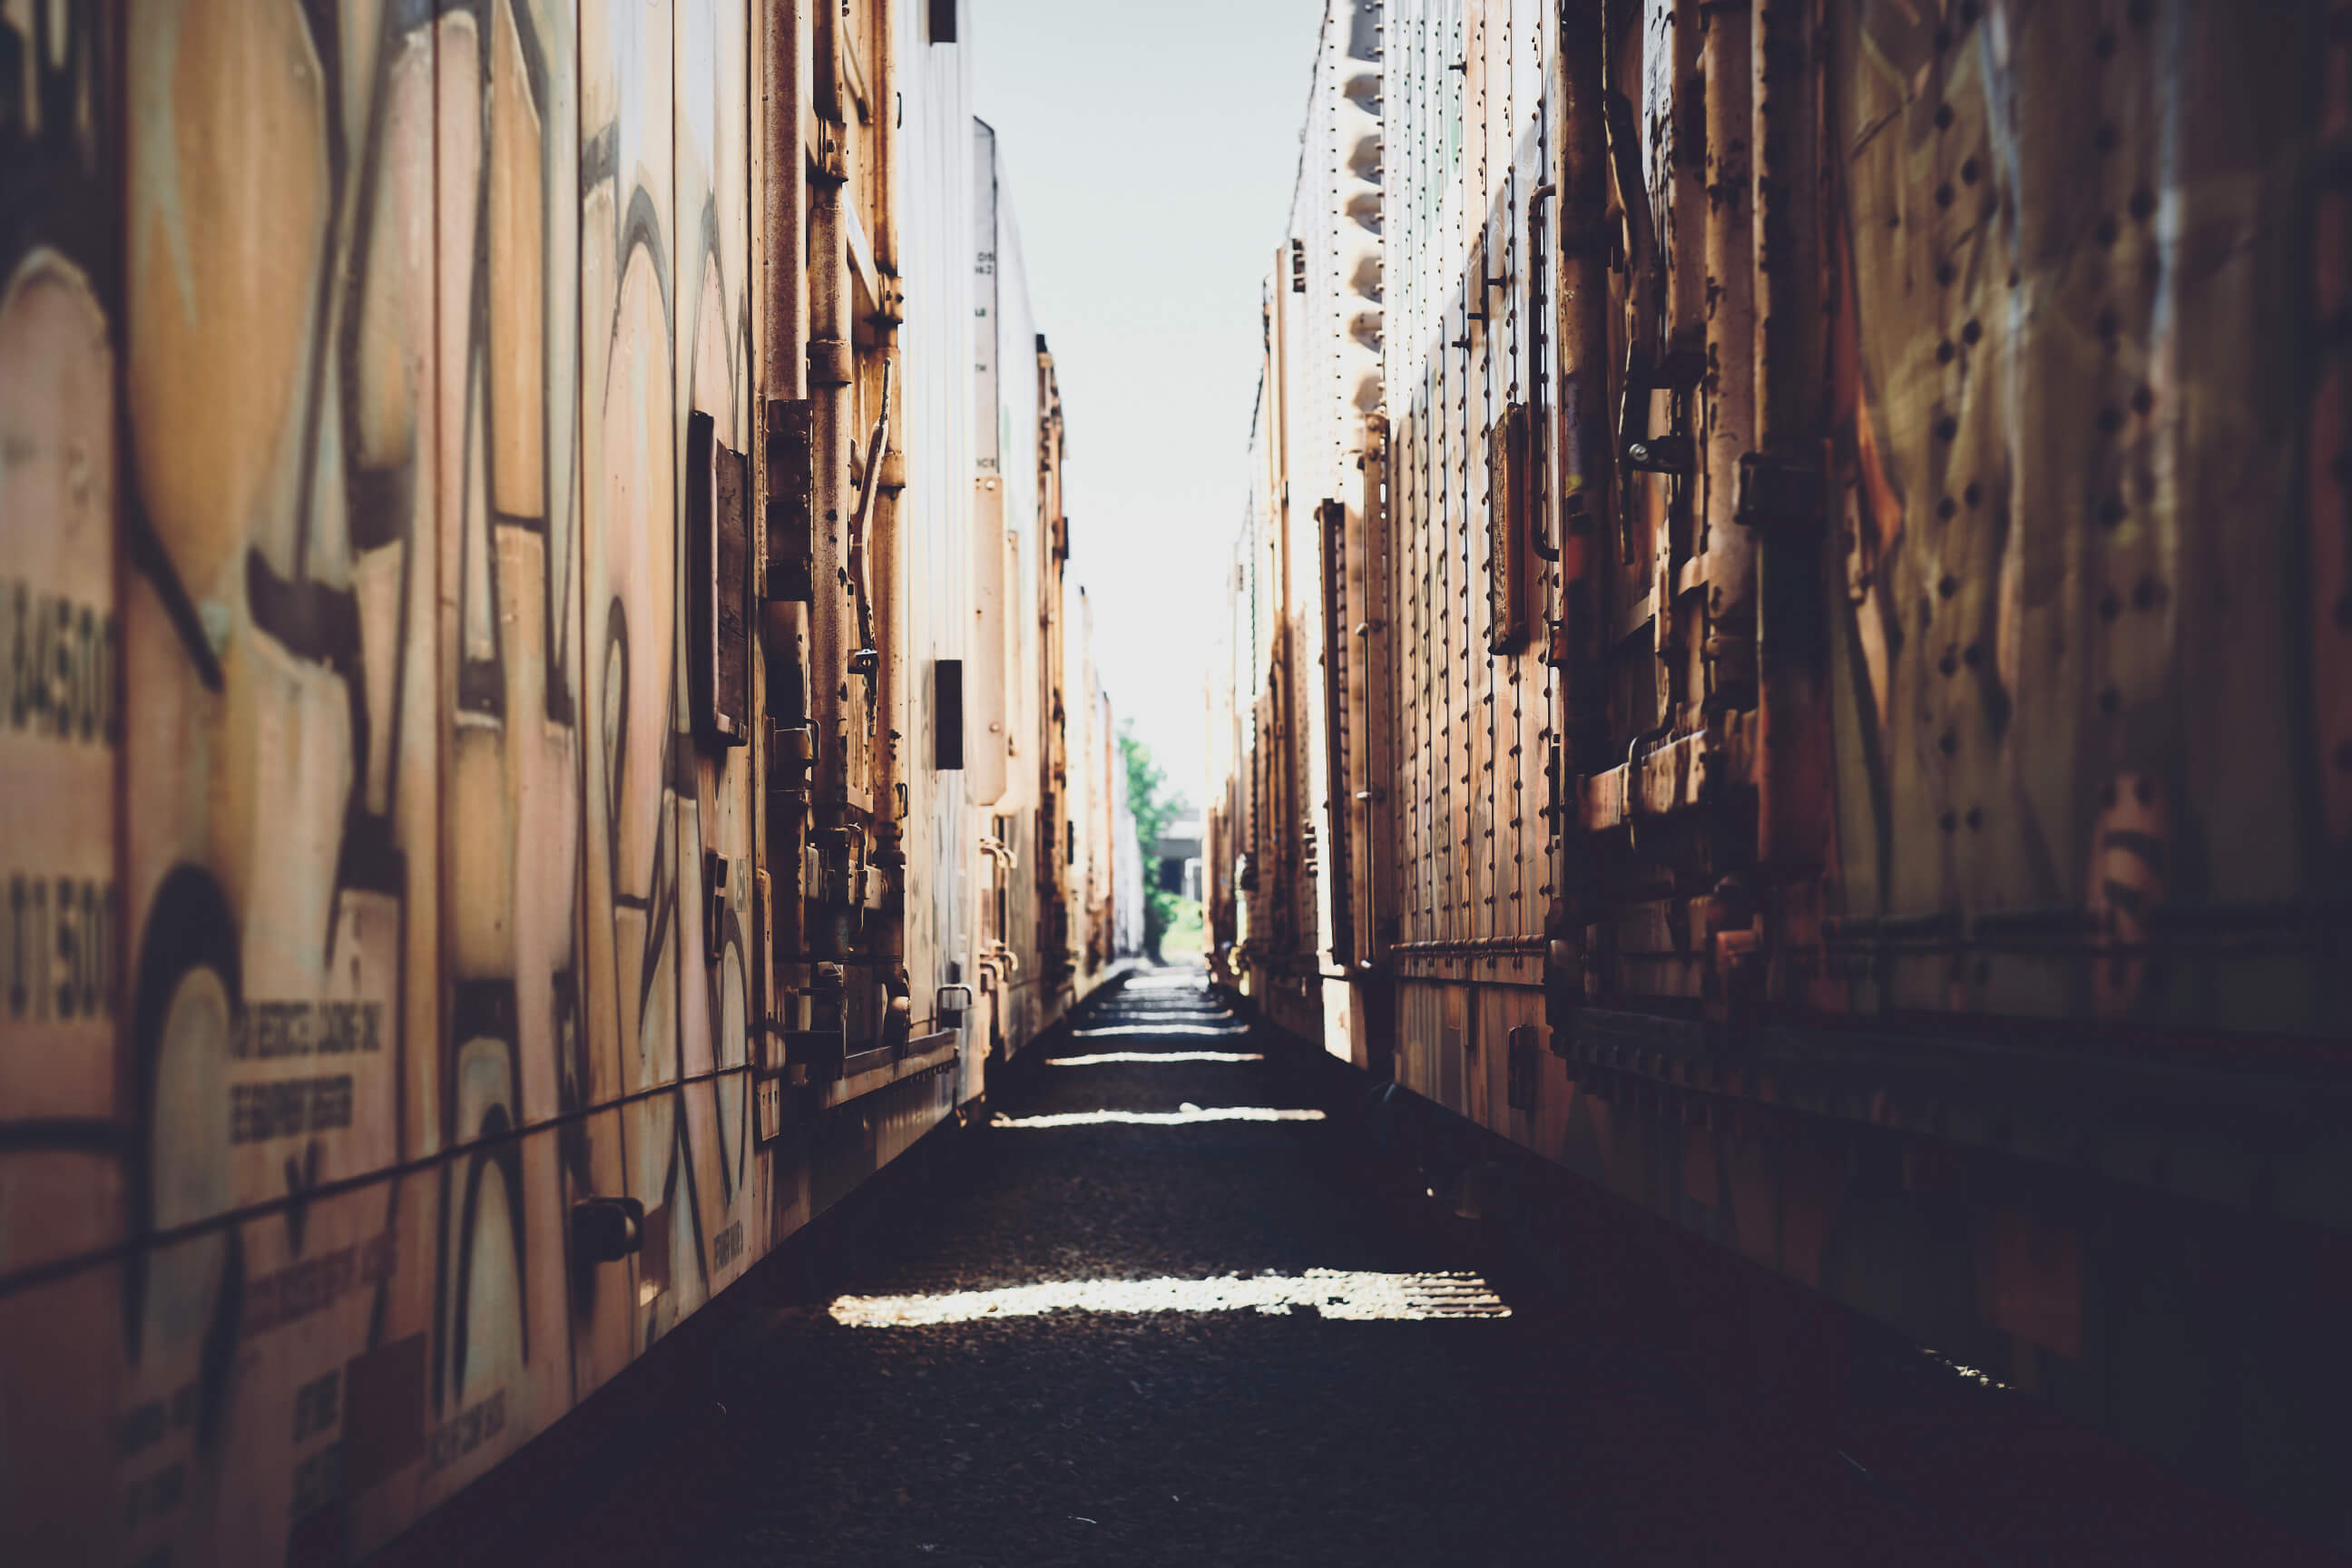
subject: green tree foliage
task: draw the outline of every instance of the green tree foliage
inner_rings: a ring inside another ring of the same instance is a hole
[[[1127,775],[1129,806],[1136,823],[1144,878],[1145,951],[1156,960],[1160,957],[1161,940],[1184,902],[1179,894],[1164,891],[1159,885],[1159,840],[1168,823],[1186,807],[1181,793],[1170,791],[1166,776],[1154,759],[1149,745],[1134,737],[1130,723],[1122,723],[1119,743]]]

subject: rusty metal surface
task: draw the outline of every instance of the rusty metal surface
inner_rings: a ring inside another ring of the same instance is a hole
[[[1380,9],[1385,505],[1339,518],[1339,549],[1382,567],[1385,704],[1348,696],[1344,754],[1366,802],[1391,801],[1393,890],[1355,859],[1340,906],[1384,910],[1347,980],[1354,1058],[1601,1184],[2162,1453],[2200,1421],[2233,1484],[2335,1534],[2345,1523],[2231,1412],[2268,1400],[2312,1441],[2325,1404],[2247,1335],[2319,1349],[2275,1295],[2153,1344],[2158,1300],[2210,1237],[2180,1205],[2219,1203],[2259,1218],[2277,1256],[2317,1268],[2352,1220],[2345,1178],[2290,1084],[2341,1080],[2352,1009],[2344,900],[2352,649],[2342,366],[2347,26],[2341,5],[2098,5],[1398,0]],[[1261,795],[1257,843],[1326,832],[1342,795]],[[1234,667],[1239,754],[1273,671],[1264,650]],[[1275,449],[1265,496],[1320,494]],[[1258,903],[1291,900],[1280,860],[1254,861]],[[2117,1230],[2113,1216],[2151,1204],[2177,1233]],[[1941,1162],[1962,1178],[1921,1187],[1905,1173]],[[1310,137],[1300,190],[1328,179]]]
[[[2304,382],[2293,299],[2281,289],[2305,242],[2292,157],[2309,132],[2302,28],[2244,29],[2210,7],[2098,28],[1996,9],[1964,47],[1875,11],[1842,37],[1829,145],[1842,151],[1846,288],[1837,323],[1847,614],[1838,639],[1840,852],[1844,908],[1893,914],[2079,904],[2094,911],[2117,948],[2141,944],[2158,910],[2309,897],[2326,834],[2306,804],[2320,766],[2290,694],[2311,660],[2289,599],[2293,536],[2249,534],[2249,520],[2294,512]],[[1858,985],[1857,1005],[2130,1017],[2254,1031],[2340,1026],[2343,999],[2324,962],[2237,957],[2185,948],[2154,967],[2136,958],[2056,966],[1992,961],[1957,974],[1914,963]],[[2273,112],[2253,112],[2246,83],[2282,84]]]
[[[1019,1047],[1099,980],[1115,955],[1114,741],[1063,567],[1058,402],[1014,273],[1006,376],[971,381],[975,159],[964,51],[902,36],[890,0],[751,6],[740,0],[498,0],[456,7],[189,4],[12,8],[0,29],[0,656],[11,658],[0,749],[0,1518],[26,1562],[339,1562],[371,1552],[572,1410],[799,1226],[984,1090],[987,1058]],[[970,657],[977,429],[1014,431],[1017,500],[993,523],[1005,615],[1003,778],[978,791],[909,742],[934,662]],[[575,1205],[627,1197],[638,1246],[599,1263],[573,1242]]]

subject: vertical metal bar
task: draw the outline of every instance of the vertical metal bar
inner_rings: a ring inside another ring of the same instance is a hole
[[[897,247],[900,114],[898,92],[899,66],[896,23],[898,7],[892,0],[871,0],[876,62],[873,85],[871,142],[876,198],[872,242],[877,270],[886,277],[898,277]]]
[[[1315,968],[1316,937],[1305,840],[1310,827],[1304,752],[1307,702],[1303,689],[1303,593],[1297,581],[1291,498],[1290,398],[1292,370],[1288,332],[1292,295],[1290,247],[1286,239],[1277,254],[1273,291],[1269,435],[1273,465],[1268,506],[1276,583],[1276,664],[1280,678],[1270,719],[1280,806],[1270,850],[1279,857],[1283,872],[1278,890],[1288,942],[1280,961],[1288,973]]]
[[[762,157],[761,208],[766,276],[760,374],[764,399],[796,399],[807,396],[807,373],[803,349],[809,309],[807,268],[803,265],[807,198],[806,155],[802,122],[805,106],[808,18],[804,0],[775,0],[759,8],[762,21],[761,132]]]
[[[1322,585],[1323,703],[1328,844],[1324,855],[1331,925],[1330,961],[1343,969],[1351,965],[1356,951],[1353,890],[1360,884],[1353,873],[1356,758],[1349,746],[1359,727],[1349,721],[1362,672],[1349,629],[1351,614],[1360,609],[1360,592],[1350,594],[1349,541],[1344,500],[1326,500],[1318,508],[1318,538]]]
[[[1489,481],[1489,434],[1493,426],[1492,367],[1494,275],[1500,266],[1487,201],[1493,134],[1489,91],[1491,79],[1489,5],[1473,0],[1466,5],[1465,163],[1461,196],[1468,263],[1465,278],[1461,507],[1464,605],[1462,792],[1455,831],[1459,853],[1461,931],[1475,941],[1490,933],[1493,906],[1490,866],[1494,667],[1489,623],[1494,610],[1487,586],[1499,563],[1489,558],[1492,509],[1498,498]]]
[[[808,379],[812,396],[812,472],[810,650],[811,715],[818,736],[812,797],[819,834],[842,831],[849,788],[850,727],[845,704],[853,632],[845,595],[845,521],[855,499],[847,485],[853,358],[848,250],[845,98],[840,81],[844,18],[829,3],[814,10],[818,100],[835,118],[818,118],[810,203]],[[847,945],[845,916],[816,921],[809,951],[837,960]]]
[[[772,498],[780,489],[775,444],[798,437],[794,414],[808,397],[807,152],[803,126],[807,103],[808,14],[801,0],[783,0],[761,11],[761,247],[764,283],[760,301],[759,395],[764,437],[754,445],[761,469],[756,493]],[[798,721],[808,713],[809,606],[796,599],[763,599],[761,612],[762,706],[756,730],[756,786],[772,809],[761,812],[760,861],[765,867],[770,950],[758,967],[767,982],[761,1012],[785,1028],[806,1027],[791,997],[805,988],[806,915],[804,872],[810,822],[805,794],[796,802],[772,793],[783,785],[772,772],[781,763],[803,792],[805,776],[795,757],[772,754],[766,721],[780,711]],[[763,532],[773,513],[761,506],[763,583],[775,582],[776,568],[765,556],[775,544]]]
[[[891,435],[866,453],[866,486],[876,493],[865,541],[866,593],[870,596],[876,660],[871,680],[872,830],[885,874],[897,885],[874,950],[890,955],[880,969],[896,1024],[912,1005],[906,966],[906,879],[901,807],[908,763],[907,737],[914,732],[906,656],[909,637],[904,592],[902,502],[907,464],[903,452],[909,434],[903,414],[905,394],[898,368],[902,286],[897,263],[898,180],[898,57],[893,0],[877,0],[872,9],[875,48],[871,135],[875,184],[873,238],[877,298],[872,321],[883,369],[877,428]]]
[[[1586,765],[1580,753],[1598,749],[1604,715],[1599,670],[1604,604],[1602,560],[1612,473],[1609,403],[1609,244],[1605,229],[1610,178],[1605,112],[1604,0],[1570,0],[1561,8],[1554,80],[1559,104],[1555,310],[1558,390],[1555,400],[1560,464],[1559,629],[1550,657],[1562,668],[1565,765],[1572,772]]]
[[[1366,417],[1363,446],[1365,483],[1361,510],[1365,569],[1364,773],[1368,797],[1365,816],[1363,927],[1359,935],[1360,960],[1377,964],[1386,960],[1385,921],[1395,917],[1395,886],[1396,805],[1401,785],[1393,732],[1396,679],[1393,634],[1398,611],[1393,571],[1394,552],[1389,510],[1392,494],[1388,420],[1377,412]]]
[[[2352,610],[2352,494],[2340,468],[2352,449],[2352,345],[2336,331],[2315,362],[2306,436],[2306,545],[2314,635],[2310,648],[2315,742],[2323,750],[2309,774],[2317,781],[2321,833],[2336,851],[2352,839],[2352,775],[2340,748],[2352,741],[2352,659],[2345,657],[2347,608]],[[2312,203],[2309,284],[2312,320],[2340,323],[2352,301],[2352,194],[2340,177],[2322,182]],[[2352,138],[2352,6],[2338,3],[2328,8],[2315,117],[2317,145],[2342,150]]]
[[[1812,44],[1820,24],[1818,0],[1756,0],[1754,28],[1756,190],[1754,348],[1756,444],[1761,461],[1801,472],[1818,466],[1826,330],[1822,303],[1825,257],[1822,238],[1822,108]],[[1829,660],[1821,519],[1776,525],[1760,545],[1758,561],[1757,651],[1759,689],[1759,859],[1777,879],[1805,875],[1825,867],[1832,851],[1833,781],[1828,708]]]
[[[1679,362],[1702,341],[1706,312],[1705,146],[1706,133],[1701,29],[1687,24],[1690,12],[1672,0],[1653,0],[1653,8],[1666,12],[1669,55],[1667,161],[1659,176],[1664,180],[1667,214],[1661,256],[1666,270],[1665,362]],[[1650,494],[1664,500],[1654,515],[1651,568],[1652,626],[1660,721],[1671,724],[1680,719],[1679,705],[1696,695],[1689,688],[1695,652],[1677,602],[1681,563],[1696,549],[1694,507],[1697,476],[1685,472],[1653,483]],[[1689,411],[1688,382],[1673,375],[1671,426],[1682,430]],[[1655,29],[1648,29],[1644,42],[1655,39]]]
[[[1707,285],[1703,553],[1706,573],[1706,651],[1712,693],[1735,707],[1748,707],[1753,681],[1754,536],[1736,520],[1740,463],[1750,448],[1757,383],[1751,364],[1756,347],[1752,302],[1758,257],[1753,234],[1750,157],[1755,68],[1750,47],[1749,0],[1706,6],[1701,70],[1705,80],[1706,205],[1704,241]]]

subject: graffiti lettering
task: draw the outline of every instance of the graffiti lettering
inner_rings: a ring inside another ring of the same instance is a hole
[[[187,1429],[194,1417],[195,1387],[193,1383],[184,1384],[173,1394],[168,1406],[163,1398],[148,1401],[125,1413],[117,1423],[118,1452],[127,1459],[163,1441],[168,1432]]]
[[[328,1055],[381,1051],[383,1039],[383,1004],[376,1002],[331,1002],[289,1001],[251,1003],[240,1019],[230,1049],[237,1059],[273,1059],[289,1056]]]
[[[678,447],[693,408],[738,452],[754,431],[744,0],[582,6],[547,0],[424,5],[227,5],[176,26],[110,6],[0,6],[0,122],[19,98],[47,117],[0,137],[0,378],[13,393],[0,436],[0,747],[25,776],[0,820],[0,1033],[20,1047],[0,1088],[0,1179],[16,1191],[18,1070],[58,1077],[61,1135],[117,1154],[56,1245],[121,1248],[118,1311],[82,1310],[47,1326],[92,1368],[101,1508],[136,1510],[118,1563],[176,1532],[174,1562],[358,1556],[426,1508],[419,1467],[480,1469],[709,1297],[713,1250],[730,1279],[766,1241],[739,1086],[654,1098],[699,1064],[740,1071],[755,1005],[748,912],[756,802],[747,764],[693,746],[682,670]],[[617,1159],[667,1203],[680,1277],[647,1323],[626,1322],[625,1269],[581,1283],[565,1263],[562,1218]],[[709,851],[740,868],[715,932],[685,889]],[[20,1446],[47,1411],[0,1410],[0,1450]],[[552,1091],[556,1163],[529,1159]],[[291,1479],[292,1516],[247,1504]],[[31,1151],[44,1193],[54,1167],[43,1126]],[[37,1532],[74,1498],[35,1498]],[[530,1394],[508,1437],[502,1389]]]
[[[392,1275],[396,1256],[395,1233],[387,1231],[365,1242],[291,1264],[251,1280],[247,1287],[248,1301],[242,1328],[248,1339],[323,1310],[355,1288],[371,1287]]]
[[[712,1251],[713,1268],[723,1269],[737,1260],[743,1251],[744,1236],[742,1223],[739,1220],[718,1232],[713,1239]]]
[[[126,1413],[118,1422],[118,1447],[123,1456],[130,1456],[162,1440],[166,1432],[166,1409],[163,1401],[154,1399]]]
[[[9,729],[63,740],[114,745],[118,739],[113,688],[119,645],[118,626],[112,614],[38,590],[20,579],[0,590],[0,657],[8,662],[0,675]]]
[[[324,1077],[231,1086],[230,1114],[231,1143],[241,1144],[350,1126],[352,1119],[352,1078],[349,1073]]]
[[[9,877],[0,956],[7,970],[7,1008],[11,1019],[69,1019],[112,1015],[116,987],[115,888],[110,880],[13,873]]]
[[[144,1520],[152,1520],[171,1511],[178,1506],[184,1492],[185,1474],[184,1464],[175,1463],[133,1480],[126,1489],[124,1510],[125,1526],[135,1526]]]
[[[464,1410],[458,1416],[439,1426],[432,1434],[425,1468],[428,1474],[454,1464],[504,1429],[504,1390],[500,1388]]]
[[[331,1371],[297,1389],[295,1404],[293,1436],[297,1443],[337,1426],[340,1421],[340,1373]]]
[[[298,1520],[341,1499],[343,1491],[341,1443],[331,1443],[299,1462],[294,1470],[289,1509],[290,1516]]]

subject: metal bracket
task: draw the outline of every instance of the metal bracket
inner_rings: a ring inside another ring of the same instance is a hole
[[[703,914],[706,962],[717,963],[724,952],[724,916],[729,900],[730,863],[725,856],[715,850],[706,850],[704,855],[705,897]]]
[[[1532,1024],[1523,1024],[1510,1029],[1507,1037],[1507,1104],[1509,1109],[1530,1112],[1536,1110],[1539,1028]]]
[[[1696,471],[1696,442],[1686,430],[1677,429],[1655,436],[1649,435],[1650,400],[1654,392],[1666,391],[1678,398],[1685,397],[1704,380],[1706,365],[1704,344],[1685,341],[1672,345],[1654,363],[1638,342],[1629,350],[1620,418],[1619,448],[1624,466],[1631,470],[1687,476]]]
[[[640,1250],[643,1241],[644,1204],[634,1197],[591,1197],[577,1202],[572,1207],[572,1234],[575,1257],[589,1263],[616,1261]]]
[[[845,1037],[837,1029],[784,1031],[785,1059],[791,1068],[805,1069],[804,1075],[795,1072],[795,1078],[804,1076],[809,1082],[839,1078],[847,1053]]]
[[[1822,517],[1821,470],[1814,465],[1787,462],[1764,452],[1749,452],[1739,458],[1735,521],[1740,525],[1758,528],[1814,531]]]
[[[845,153],[842,130],[820,116],[817,121],[817,133],[809,144],[809,176],[814,182],[833,187],[845,184],[847,178]]]
[[[765,449],[766,515],[764,598],[772,602],[809,603],[814,599],[812,521],[814,500],[813,405],[808,400],[772,400],[766,405]]]
[[[1643,437],[1629,441],[1624,447],[1623,461],[1626,468],[1634,471],[1688,476],[1696,472],[1696,443],[1687,432],[1671,432],[1661,436]]]
[[[690,414],[688,429],[685,493],[689,697],[696,739],[707,747],[726,748],[746,745],[751,737],[752,590],[753,581],[746,459],[719,442],[715,416],[698,409]]]
[[[853,363],[850,346],[846,340],[834,338],[811,338],[807,346],[809,378],[813,386],[847,386],[852,379]]]

